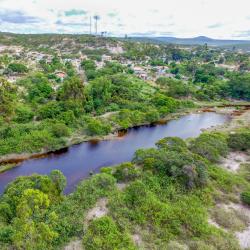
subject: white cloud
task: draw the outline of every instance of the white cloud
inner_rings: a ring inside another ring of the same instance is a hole
[[[204,35],[216,38],[234,38],[236,34],[239,38],[250,39],[249,32],[243,32],[249,30],[250,24],[249,12],[250,6],[250,0],[244,0],[231,1],[225,0],[170,0],[103,0],[36,0],[0,0],[0,21],[2,12],[25,13],[27,17],[33,17],[41,23],[22,23],[20,17],[17,23],[0,22],[0,29],[3,31],[20,32],[61,32],[65,29],[65,32],[80,33],[88,32],[89,28],[86,24],[91,16],[97,14],[101,16],[99,23],[99,30],[107,31],[113,34],[120,35],[136,33],[153,33],[157,35],[171,34],[180,37],[188,37]],[[82,28],[79,24],[83,23]],[[65,13],[71,13],[67,16]]]

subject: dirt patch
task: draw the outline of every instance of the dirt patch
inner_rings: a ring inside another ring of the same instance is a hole
[[[238,171],[239,168],[242,163],[248,163],[250,160],[249,154],[244,152],[230,152],[226,158],[223,158],[221,163],[220,166],[230,171],[234,172]]]
[[[140,248],[143,246],[143,242],[141,236],[138,234],[136,233],[132,235],[132,239],[135,245]]]
[[[239,241],[241,248],[246,249],[250,248],[250,226],[248,226],[248,228],[242,232],[238,232],[237,231],[236,236]]]
[[[209,218],[208,221],[209,224],[218,228],[221,228],[220,225],[211,218]]]
[[[105,198],[100,199],[96,204],[95,207],[90,210],[89,211],[87,214],[85,221],[88,223],[90,221],[94,219],[99,218],[105,216],[108,212],[107,203],[107,199]]]
[[[126,183],[117,183],[117,186],[118,190],[122,191],[123,190],[129,185]]]
[[[63,249],[66,250],[83,250],[82,241],[80,240],[76,240],[71,242]]]
[[[241,218],[241,221],[244,221],[245,226],[242,230],[233,232],[238,240],[240,245],[242,249],[250,248],[250,208],[247,206],[242,205],[242,204],[231,203],[229,204],[219,204],[215,207],[222,209],[223,209],[227,212],[234,211],[236,214],[233,216],[226,218],[232,222],[228,222],[225,224],[232,224],[233,221],[235,221],[235,215],[237,215],[238,219]],[[226,228],[220,225],[216,222],[213,220],[209,220],[209,223],[217,227],[227,230]]]
[[[231,204],[231,206],[235,209],[236,209],[241,213],[245,214],[248,218],[248,227],[244,230],[241,232],[236,232],[235,234],[237,238],[239,241],[240,245],[243,249],[250,248],[250,208],[246,206],[244,206],[240,204]]]

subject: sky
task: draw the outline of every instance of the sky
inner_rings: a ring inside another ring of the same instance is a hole
[[[111,36],[123,36],[126,34],[130,36],[165,36],[186,37],[207,36],[212,38],[225,39],[239,39],[250,40],[250,0],[0,0],[0,31],[4,32],[25,33],[89,33],[90,27],[90,17],[97,15],[101,18],[98,21],[98,32],[104,31]]]

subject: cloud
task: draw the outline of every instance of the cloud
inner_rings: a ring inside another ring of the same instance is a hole
[[[113,18],[118,16],[118,13],[114,12],[109,12],[107,15],[108,17]]]
[[[60,20],[59,20],[54,23],[57,25],[62,26],[75,27],[73,26],[78,27],[78,26],[82,27],[86,27],[90,25],[91,24],[84,22],[86,23],[82,22],[64,22]]]
[[[84,10],[70,9],[72,10],[68,10],[64,12],[65,16],[82,16],[87,14],[88,12]]]
[[[239,33],[232,36],[234,37],[236,37],[249,38],[250,36],[250,30],[246,30],[244,31],[237,32]]]
[[[0,21],[3,22],[15,24],[31,24],[38,23],[42,21],[42,19],[33,16],[27,15],[23,12],[19,11],[5,10],[4,11],[0,11]]]
[[[223,26],[223,24],[221,23],[214,23],[216,24],[212,24],[206,27],[210,28],[208,29],[213,29],[218,28]]]

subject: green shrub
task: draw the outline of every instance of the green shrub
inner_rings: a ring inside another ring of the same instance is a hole
[[[248,205],[250,205],[250,191],[246,191],[241,193],[241,198],[242,202]]]
[[[92,118],[87,121],[87,133],[90,135],[106,135],[111,132],[111,126],[108,124],[104,122],[97,119]]]
[[[228,153],[228,149],[226,137],[222,134],[218,133],[202,133],[199,137],[190,142],[190,147],[191,151],[202,156],[203,157],[213,162],[217,162],[219,161],[221,157],[225,157]]]
[[[8,65],[8,69],[14,72],[19,73],[24,73],[28,72],[28,68],[23,64],[19,63],[12,63]]]
[[[109,250],[113,249],[130,250],[135,249],[132,242],[127,233],[121,231],[119,228],[111,218],[107,216],[104,216],[104,217],[94,220],[91,222],[85,235],[83,239],[83,245],[86,250],[94,250],[98,249]]]
[[[146,121],[151,123],[154,122],[158,121],[160,118],[159,112],[156,110],[152,109],[148,111],[147,111],[145,115],[145,119]]]
[[[25,106],[18,106],[15,112],[16,114],[16,116],[15,121],[19,123],[26,123],[32,120],[34,116],[34,112],[29,107]]]
[[[137,169],[136,168],[132,163],[128,162],[127,163],[123,163],[120,165],[116,167],[114,167],[113,173],[112,173],[115,178],[119,181],[130,181],[135,179],[140,176],[140,171]]]
[[[54,123],[56,124],[52,124],[50,128],[51,133],[56,137],[60,138],[61,137],[66,137],[70,135],[70,131],[68,127],[65,124],[61,123]]]
[[[248,130],[243,130],[235,133],[230,133],[228,139],[228,143],[229,147],[233,149],[234,150],[246,150],[250,149],[250,131]]]

